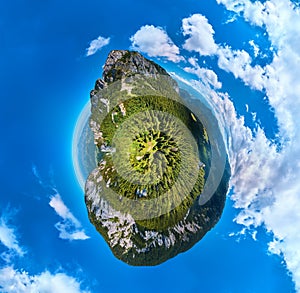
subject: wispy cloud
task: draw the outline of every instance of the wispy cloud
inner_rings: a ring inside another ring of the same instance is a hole
[[[26,252],[24,248],[20,246],[17,233],[17,229],[13,226],[9,224],[12,215],[9,211],[7,208],[3,213],[0,219],[0,242],[7,250],[0,256],[8,262],[13,256],[17,256],[22,257]]]
[[[55,227],[59,232],[59,236],[61,239],[72,240],[85,240],[91,237],[87,236],[80,222],[72,213],[62,200],[61,196],[58,191],[53,182],[53,177],[48,180],[44,180],[40,174],[37,167],[33,164],[32,169],[33,174],[36,178],[41,187],[44,189],[47,194],[47,197],[50,199],[49,204],[54,210],[56,213],[62,220],[56,223]]]
[[[132,43],[132,49],[145,53],[150,57],[163,57],[170,61],[177,63],[185,59],[180,55],[179,49],[174,43],[168,35],[165,30],[159,27],[156,27],[152,25],[145,25],[140,28],[130,39]]]
[[[218,80],[218,76],[217,75],[213,70],[201,67],[199,65],[197,62],[198,60],[192,57],[188,59],[188,62],[193,66],[191,67],[184,67],[183,69],[187,72],[194,74],[203,82],[205,86],[209,86],[215,89],[219,89],[222,87],[222,83]]]
[[[103,47],[108,45],[110,42],[110,38],[105,38],[101,36],[99,36],[99,37],[91,41],[88,48],[86,50],[86,56],[90,56],[93,55],[103,48]]]
[[[60,292],[83,293],[91,292],[82,288],[82,282],[78,279],[64,272],[60,269],[58,272],[52,273],[47,269],[40,274],[32,275],[24,269],[15,269],[16,259],[22,258],[24,260],[26,251],[20,243],[17,230],[11,223],[16,214],[16,210],[7,207],[1,216],[0,221],[0,242],[6,249],[1,256],[4,263],[1,263],[0,270],[0,291],[4,293],[19,292],[17,293],[38,292]],[[66,212],[64,208],[60,208],[60,213],[69,217],[71,216]]]
[[[254,57],[257,57],[259,55],[260,51],[259,46],[256,44],[255,44],[254,40],[251,40],[248,42],[251,47],[252,47],[253,51]]]
[[[66,205],[64,203],[59,194],[53,195],[50,199],[49,205],[54,209],[57,214],[63,220],[55,224],[56,229],[60,232],[58,236],[62,239],[73,240],[85,240],[89,238],[86,234],[80,223],[77,219],[70,211]]]
[[[27,271],[23,270],[18,270],[11,266],[6,266],[0,269],[0,286],[1,292],[5,293],[14,292],[22,293],[33,292],[57,292],[80,293],[87,293],[91,291],[82,289],[81,282],[77,279],[63,272],[59,272],[53,274],[47,270],[40,274],[36,275],[30,275]]]

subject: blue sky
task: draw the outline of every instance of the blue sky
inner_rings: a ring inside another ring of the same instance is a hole
[[[116,1],[112,2],[94,1],[13,1],[0,3],[0,82],[2,106],[0,110],[0,172],[1,184],[0,207],[0,289],[5,292],[44,292],[47,288],[51,292],[125,292],[152,291],[157,280],[155,291],[192,292],[201,290],[205,292],[294,292],[300,289],[300,257],[299,253],[300,205],[298,176],[300,172],[298,123],[299,119],[300,65],[299,44],[300,12],[289,0],[273,0],[258,2],[247,0],[172,1]],[[71,147],[74,128],[80,111],[87,101],[95,80],[101,76],[102,66],[109,51],[113,49],[128,49],[133,47],[171,71],[176,72],[204,94],[216,112],[225,135],[233,175],[224,214],[217,226],[191,250],[157,267],[149,268],[133,268],[115,259],[104,241],[89,222],[84,202],[83,192],[78,184],[73,168]]]

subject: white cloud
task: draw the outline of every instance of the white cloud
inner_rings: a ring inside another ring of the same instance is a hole
[[[23,270],[19,271],[10,266],[7,266],[0,269],[0,288],[1,292],[6,293],[14,292],[23,293],[31,292],[32,293],[46,293],[57,292],[80,293],[86,293],[90,291],[81,289],[81,282],[75,278],[64,273],[57,273],[53,274],[46,270],[46,271],[38,275],[31,275],[27,272]]]
[[[214,31],[212,27],[208,22],[207,18],[200,14],[195,14],[190,17],[182,19],[182,25],[183,35],[190,37],[184,42],[183,48],[189,51],[193,51],[197,52],[201,55],[211,55],[215,54],[217,50],[217,46],[215,42],[213,37]]]
[[[52,273],[46,270],[40,274],[34,275],[30,275],[25,269],[15,269],[12,264],[12,260],[23,257],[26,252],[23,247],[19,244],[16,229],[9,224],[11,218],[15,215],[15,211],[11,209],[9,209],[0,217],[0,242],[7,250],[1,256],[4,261],[0,268],[0,291],[4,293],[25,293],[29,292],[34,293],[63,292],[77,293],[81,292],[86,293],[90,291],[81,289],[81,282],[77,279],[63,272]],[[70,216],[68,211],[57,204],[59,213],[68,219]]]
[[[234,13],[234,15],[228,18],[225,23],[226,24],[232,23],[236,21],[237,19],[237,17]]]
[[[265,29],[272,45],[277,51],[272,62],[264,67],[256,66],[251,66],[251,59],[248,53],[242,50],[233,50],[228,47],[219,47],[218,52],[219,58],[218,62],[220,67],[240,78],[248,85],[253,88],[265,91],[269,102],[274,110],[280,129],[279,136],[282,141],[282,149],[278,150],[266,137],[262,129],[258,128],[257,132],[253,134],[244,124],[243,118],[236,119],[233,104],[228,100],[224,100],[222,114],[226,118],[230,159],[233,172],[232,183],[234,190],[233,198],[236,208],[242,209],[236,218],[236,222],[252,229],[262,225],[274,235],[274,240],[269,243],[269,251],[283,256],[287,267],[290,271],[295,282],[296,289],[300,292],[300,253],[299,249],[300,237],[300,180],[300,130],[298,125],[300,120],[300,49],[300,10],[287,0],[270,0],[263,3],[257,1],[243,0],[216,0],[225,5],[227,9],[238,13],[253,25],[259,26]]]
[[[81,224],[70,211],[67,206],[66,206],[62,200],[60,195],[56,194],[50,198],[50,200],[49,204],[62,219],[63,220],[55,224],[56,229],[60,232],[59,236],[61,239],[74,240],[85,240],[89,238],[90,237],[86,235],[84,230],[82,229]]]
[[[300,54],[296,49],[300,47],[295,45],[300,39],[299,32],[289,31],[286,27],[296,26],[300,28],[300,18],[295,19],[295,15],[300,15],[300,11],[291,8],[287,1],[281,0],[274,0],[272,4],[266,2],[266,7],[272,7],[272,12],[277,13],[273,8],[276,2],[279,9],[283,9],[282,2],[286,2],[282,20],[285,29],[281,32],[283,41],[279,37],[279,33],[271,30],[276,30],[277,24],[264,23],[270,37],[272,44],[277,50],[272,62],[264,67],[258,66],[252,66],[252,60],[248,52],[241,50],[233,50],[228,46],[219,45],[216,53],[219,67],[239,78],[247,85],[258,90],[265,90],[270,105],[274,108],[280,128],[280,135],[283,148],[279,151],[273,143],[268,140],[263,130],[259,126],[254,134],[246,125],[243,117],[237,118],[234,106],[226,94],[217,93],[211,90],[205,89],[218,116],[225,133],[232,170],[231,186],[235,189],[232,197],[236,208],[241,209],[235,220],[239,224],[247,228],[252,238],[256,239],[256,228],[262,225],[275,236],[268,246],[270,253],[276,253],[284,258],[287,268],[292,274],[296,288],[300,293],[300,253],[299,248],[300,238],[299,234],[300,226],[300,184],[299,180],[300,172],[300,131],[298,125],[300,118],[300,65]],[[196,59],[191,59],[190,64],[196,68]],[[250,1],[244,1],[246,8],[252,5]],[[254,3],[250,10],[253,12],[255,7],[261,5]],[[237,6],[237,10],[242,12],[243,6]],[[260,18],[255,14],[255,21]],[[203,84],[199,86],[203,92]],[[288,18],[287,11],[291,14]],[[279,19],[271,16],[271,19]],[[246,228],[242,228],[243,234]]]
[[[190,57],[189,59],[188,57],[188,61],[193,67],[197,67],[198,65],[198,59],[195,57]]]
[[[253,49],[254,57],[257,57],[259,54],[260,50],[258,46],[258,44],[257,46],[254,42],[254,40],[250,40],[249,43],[249,44]]]
[[[183,69],[187,72],[195,74],[200,80],[200,81],[204,83],[204,85],[210,86],[216,89],[220,89],[222,86],[221,82],[218,81],[218,77],[216,73],[212,70],[205,68],[200,67],[198,64],[195,64],[193,59],[188,61],[195,66],[191,67],[186,67]]]
[[[298,291],[300,292],[300,253],[299,248],[300,238],[299,234],[300,226],[300,160],[300,130],[298,126],[300,119],[300,54],[298,49],[300,45],[300,10],[287,0],[272,0],[262,3],[257,1],[243,0],[216,0],[231,10],[241,15],[253,25],[257,25],[265,29],[273,47],[277,49],[272,62],[263,67],[258,65],[253,66],[249,53],[244,50],[233,50],[227,45],[216,45],[213,38],[214,32],[212,28],[207,30],[207,38],[200,38],[203,28],[190,18],[183,24],[189,29],[183,28],[184,35],[189,36],[184,46],[188,51],[195,51],[203,55],[215,55],[218,59],[218,66],[222,69],[233,74],[251,88],[265,92],[270,105],[274,110],[279,125],[282,148],[279,152],[275,145],[267,139],[263,130],[258,127],[255,133],[245,126],[243,117],[237,118],[234,106],[227,95],[211,91],[199,83],[200,88],[210,95],[220,122],[227,132],[227,141],[233,177],[231,181],[234,191],[232,198],[235,203],[235,207],[241,209],[235,221],[250,230],[252,237],[256,240],[255,228],[262,225],[274,235],[274,240],[269,243],[269,251],[283,256],[287,267],[291,272]],[[195,59],[190,59],[193,68],[187,70],[196,72],[198,66]],[[258,54],[258,48],[254,47],[254,54]],[[201,18],[198,14],[196,18]]]
[[[241,15],[252,24],[261,27],[265,27],[272,44],[279,48],[289,46],[294,46],[299,45],[299,27],[296,25],[299,21],[299,11],[291,1],[287,0],[270,0],[263,3],[259,1],[241,0],[217,0],[218,4],[223,4],[229,10],[237,13]],[[287,44],[286,41],[293,35],[293,43]]]
[[[234,77],[242,79],[246,85],[254,89],[261,90],[264,88],[265,76],[265,69],[258,65],[252,66],[252,59],[249,54],[249,53],[244,50],[233,50],[228,46],[219,46],[218,51],[218,66],[227,72],[233,73]]]
[[[58,236],[62,239],[73,240],[85,240],[91,237],[87,236],[81,224],[78,220],[72,213],[63,201],[54,184],[52,178],[50,178],[50,185],[46,180],[44,181],[38,171],[37,167],[34,164],[32,167],[32,171],[39,184],[44,188],[46,192],[51,194],[49,204],[62,219],[63,220],[55,224],[55,228],[60,232]]]
[[[3,213],[3,214],[0,219],[0,243],[6,247],[8,251],[5,251],[1,256],[7,261],[9,261],[12,256],[16,255],[21,257],[25,254],[25,250],[19,245],[16,229],[10,225],[9,226],[10,215],[8,214]]]
[[[105,38],[101,36],[98,37],[98,38],[91,41],[88,48],[86,50],[86,56],[90,56],[93,55],[100,50],[105,46],[109,44],[110,42],[110,38]]]
[[[183,35],[188,37],[183,46],[186,50],[198,52],[201,55],[211,56],[216,55],[218,59],[218,66],[227,72],[233,73],[234,76],[243,80],[245,84],[255,89],[260,90],[264,89],[265,70],[259,65],[252,67],[252,60],[248,52],[244,50],[232,50],[229,46],[225,45],[225,46],[216,44],[214,38],[214,31],[212,26],[208,22],[207,18],[200,14],[195,14],[190,17],[182,20],[182,27]],[[190,72],[197,74],[200,79],[206,76],[212,81],[210,83],[216,88],[220,88],[221,86],[215,73],[211,71],[207,71],[199,68],[199,65],[195,65],[195,59],[190,57],[190,63],[193,62],[193,69],[186,69]],[[257,47],[255,47],[255,55],[257,52]]]
[[[173,42],[167,34],[166,31],[159,27],[156,27],[152,25],[145,25],[140,28],[130,39],[132,43],[132,49],[145,53],[150,57],[163,57],[170,61],[177,63],[185,59],[180,55],[179,49]]]

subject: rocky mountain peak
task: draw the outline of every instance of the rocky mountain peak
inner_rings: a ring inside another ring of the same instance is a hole
[[[145,58],[139,53],[134,51],[122,50],[114,50],[109,53],[103,69],[103,80],[108,83],[113,82],[127,76],[130,76],[138,74],[155,76],[156,75],[168,75],[168,73],[160,66],[152,61]]]

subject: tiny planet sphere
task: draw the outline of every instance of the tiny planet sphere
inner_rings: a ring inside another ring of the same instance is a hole
[[[90,101],[85,106],[78,119],[73,136],[73,164],[78,181],[85,194],[85,200],[90,221],[105,240],[116,257],[130,265],[139,266],[151,266],[160,264],[191,248],[213,228],[221,217],[225,203],[230,175],[230,169],[222,137],[216,119],[206,105],[198,99],[193,98],[192,91],[185,85],[179,85],[161,66],[145,58],[140,53],[114,49],[109,55],[103,68],[103,78],[96,81],[95,86],[90,95]]]

